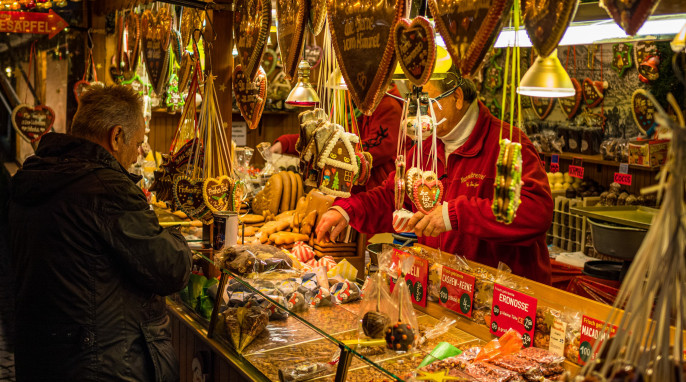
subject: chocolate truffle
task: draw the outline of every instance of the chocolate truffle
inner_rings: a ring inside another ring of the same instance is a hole
[[[380,312],[374,311],[368,311],[363,317],[362,322],[362,326],[364,334],[371,338],[382,338],[384,334],[384,330],[390,322],[390,318],[384,314]]]
[[[398,321],[397,323],[391,326],[387,327],[385,338],[388,348],[397,351],[407,351],[412,348],[415,336],[412,327],[408,324],[402,323],[402,321]]]

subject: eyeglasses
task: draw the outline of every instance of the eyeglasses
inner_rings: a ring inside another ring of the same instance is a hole
[[[454,81],[456,84],[448,90],[439,95],[433,99],[432,98],[432,102],[437,102],[444,98],[448,97],[454,93],[458,88],[462,86],[464,82],[464,78],[460,76],[458,76],[452,73],[447,73],[447,76],[451,76],[455,78],[450,82]]]

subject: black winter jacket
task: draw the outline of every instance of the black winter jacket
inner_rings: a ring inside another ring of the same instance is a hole
[[[178,362],[171,344],[170,323],[162,297],[182,289],[188,281],[191,267],[191,253],[184,239],[177,230],[161,228],[143,193],[135,184],[140,178],[129,173],[101,146],[89,141],[58,133],[48,133],[42,139],[34,157],[28,158],[12,180],[9,210],[10,238],[16,274],[16,375],[18,381],[48,380],[85,381],[173,381],[178,379]]]

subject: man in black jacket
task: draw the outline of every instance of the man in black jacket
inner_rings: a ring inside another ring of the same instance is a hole
[[[178,362],[171,344],[170,323],[162,297],[182,289],[188,281],[192,264],[190,251],[184,239],[177,230],[161,228],[143,193],[135,184],[141,179],[125,169],[135,161],[144,136],[144,123],[141,98],[132,90],[122,85],[104,88],[90,88],[84,93],[68,134],[49,133],[43,137],[34,156],[28,158],[12,180],[9,211],[10,239],[16,274],[16,343],[15,356],[17,380],[104,381],[178,381]]]

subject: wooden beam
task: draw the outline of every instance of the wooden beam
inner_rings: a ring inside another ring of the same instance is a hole
[[[210,53],[206,60],[206,70],[211,69],[214,76],[216,76],[215,84],[220,113],[225,125],[225,133],[230,145],[231,134],[232,110],[232,93],[233,57],[232,52],[234,44],[233,39],[233,12],[225,11],[210,11],[209,15],[211,22],[207,22],[205,33],[205,40],[209,42]],[[231,4],[232,0],[217,0],[216,3],[220,4]]]

